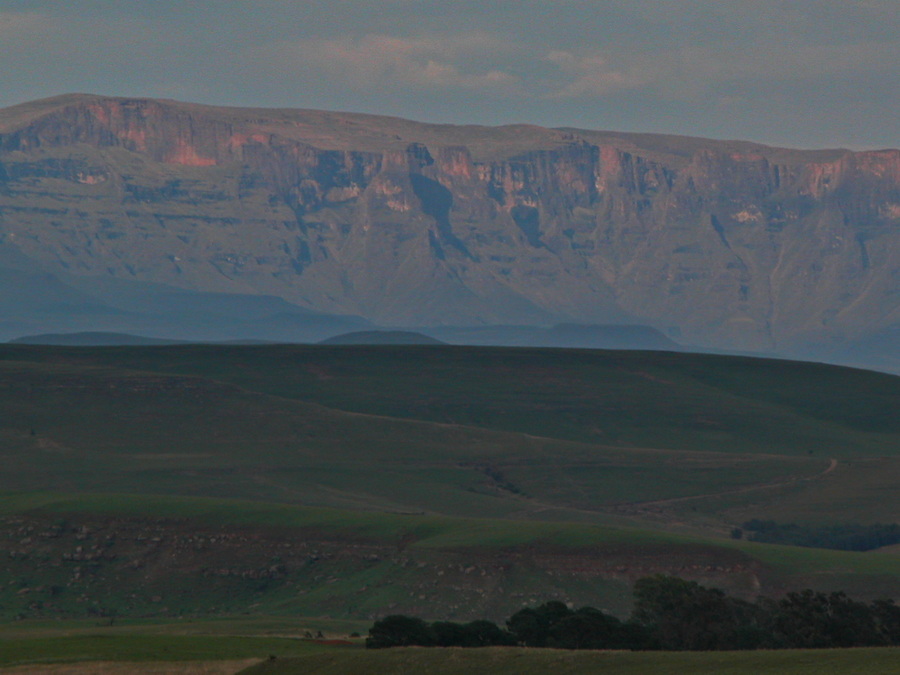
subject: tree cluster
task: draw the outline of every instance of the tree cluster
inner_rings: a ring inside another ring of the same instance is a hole
[[[750,541],[852,551],[866,551],[900,543],[900,527],[897,523],[885,524],[862,525],[853,523],[827,526],[814,526],[753,519],[742,524],[742,529],[752,534],[746,538]]]
[[[878,600],[870,604],[853,600],[841,592],[827,594],[808,590],[786,594],[781,600],[761,599],[754,603],[731,597],[721,591],[675,577],[659,575],[638,580],[634,588],[634,610],[630,620],[623,621],[592,607],[572,609],[557,600],[519,610],[507,620],[505,630],[490,621],[476,621],[465,624],[442,622],[429,623],[412,617],[394,615],[374,622],[365,645],[370,648],[418,645],[475,647],[497,645],[515,645],[569,649],[696,650],[723,650],[844,647],[900,645],[900,608],[891,600]]]
[[[486,620],[478,620],[464,624],[442,621],[429,624],[420,619],[401,615],[392,615],[375,622],[370,630],[366,643],[366,648],[383,648],[401,646],[479,647],[488,646],[512,646],[517,644],[514,636],[508,632],[503,630],[494,623]]]

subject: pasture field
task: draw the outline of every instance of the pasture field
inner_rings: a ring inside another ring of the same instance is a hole
[[[308,655],[332,648],[334,643],[361,646],[361,640],[348,637],[352,633],[365,633],[368,626],[366,622],[257,616],[218,619],[165,621],[145,619],[123,619],[112,626],[95,620],[22,621],[0,625],[0,673],[60,673],[64,675],[77,675],[152,673],[158,675],[191,674],[212,675],[230,675],[271,656],[283,657]],[[328,638],[320,642],[303,637],[308,633],[315,635],[320,631]]]
[[[871,523],[900,514],[900,495],[892,488],[900,474],[900,379],[888,375],[807,363],[687,354],[410,346],[325,346],[74,348],[0,346],[0,451],[7,470],[0,474],[0,489],[120,492],[229,497],[360,510],[443,513],[447,515],[623,523],[634,521],[666,528],[693,527],[725,534],[734,524],[755,516],[830,522],[837,516]]]
[[[349,672],[358,675],[401,675],[409,673],[428,673],[432,675],[541,675],[547,673],[563,675],[584,675],[588,673],[619,675],[663,674],[668,675],[753,675],[767,673],[782,675],[891,675],[897,672],[900,649],[796,650],[745,652],[601,652],[509,648],[453,649],[405,648],[377,651],[339,650],[314,654],[298,658],[265,661],[242,671],[241,675],[342,675]]]
[[[251,658],[263,658],[270,654],[289,656],[296,656],[325,648],[310,641],[288,638],[269,638],[234,636],[191,636],[140,634],[119,635],[111,634],[91,634],[75,636],[23,639],[0,642],[0,665],[6,667],[26,665],[33,663],[78,662],[143,662],[235,660]]]
[[[172,661],[160,662],[96,662],[41,664],[13,667],[0,671],[10,675],[233,675],[260,660],[256,658],[233,661],[198,661],[176,662]]]
[[[731,453],[691,452],[661,447],[609,446],[479,427],[355,413],[258,392],[195,376],[167,375],[83,365],[11,362],[0,362],[0,436],[6,469],[0,477],[0,490],[41,489],[130,492],[228,497],[362,509],[435,512],[456,515],[508,516],[521,511],[572,508],[597,512],[596,506],[702,494],[714,484],[716,490],[738,489],[769,482],[798,480],[821,473],[829,464],[824,458]]]
[[[863,371],[785,361],[669,353],[404,346],[201,346],[84,348],[1,345],[0,355],[0,616],[28,621],[52,618],[190,620],[261,616],[365,621],[395,611],[436,619],[503,618],[521,606],[556,598],[628,615],[632,582],[651,573],[679,574],[745,597],[806,587],[846,591],[861,598],[900,597],[900,560],[895,551],[852,553],[755,544],[730,538],[731,529],[754,517],[810,523],[898,521],[900,513],[900,378]]]
[[[347,638],[343,631],[354,624],[335,624],[323,643],[291,636],[271,637],[267,632],[291,627],[284,619],[259,619],[165,623],[133,622],[109,628],[68,621],[55,626],[35,624],[0,631],[0,672],[21,675],[157,674],[199,673],[209,675],[316,675],[433,673],[437,675],[524,675],[550,672],[577,675],[599,672],[623,675],[642,675],[646,673],[739,675],[761,673],[785,675],[854,674],[890,675],[895,673],[900,648],[879,648],[729,652],[657,652],[579,651],[514,648],[398,648],[387,650],[364,650],[361,641]],[[302,620],[293,627],[303,627]]]
[[[204,377],[265,394],[317,403],[334,409],[402,418],[489,428],[599,444],[716,452],[761,452],[799,455],[818,452],[829,456],[856,455],[872,450],[885,455],[900,454],[893,442],[900,432],[898,383],[896,376],[819,364],[756,358],[659,352],[433,346],[189,346],[133,348],[47,348],[6,345],[0,359],[24,358],[32,363],[69,363]]]

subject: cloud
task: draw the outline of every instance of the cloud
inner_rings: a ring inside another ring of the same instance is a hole
[[[696,42],[661,48],[625,52],[611,47],[601,51],[589,49],[549,49],[543,59],[555,68],[555,73],[544,73],[543,99],[576,99],[607,98],[611,95],[635,92],[665,100],[711,100],[725,90],[743,92],[742,96],[764,95],[782,87],[793,86],[797,95],[815,90],[827,95],[845,86],[853,86],[866,81],[876,88],[879,81],[886,84],[899,79],[896,65],[900,60],[900,40],[870,40],[831,44],[815,44],[786,41],[775,35],[763,35],[751,44]]]
[[[455,89],[484,91],[507,95],[521,91],[520,77],[499,67],[483,67],[503,43],[487,35],[475,33],[461,35],[404,37],[381,34],[369,34],[358,38],[342,37],[328,39],[316,38],[301,39],[280,45],[278,51],[289,56],[291,62],[305,71],[323,72],[343,83],[365,90],[378,87],[432,89]]]
[[[551,98],[566,98],[602,96],[617,90],[638,88],[646,84],[646,80],[635,73],[611,67],[606,58],[598,53],[577,54],[570,51],[552,50],[545,57],[547,61],[555,65],[562,75],[561,82],[546,94]]]
[[[553,49],[544,49],[512,36],[475,32],[471,33],[415,36],[401,36],[385,34],[367,34],[360,37],[306,38],[283,43],[278,48],[278,59],[289,63],[303,73],[325,73],[332,81],[363,91],[388,88],[430,90],[465,90],[525,100],[580,98],[605,95],[616,90],[639,88],[649,81],[635,69],[615,68],[600,52]]]

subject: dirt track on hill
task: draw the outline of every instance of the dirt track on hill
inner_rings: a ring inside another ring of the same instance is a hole
[[[833,472],[839,464],[837,459],[832,458],[824,470],[811,476],[797,477],[780,481],[758,484],[716,492],[665,499],[640,502],[630,502],[615,505],[609,508],[589,509],[559,504],[553,504],[526,497],[519,497],[522,501],[534,507],[515,512],[516,516],[530,515],[553,510],[591,514],[610,512],[623,515],[633,516],[649,512],[660,512],[664,507],[696,500],[733,495],[750,493],[758,491],[787,487],[801,483],[818,480]]]
[[[838,459],[831,458],[827,468],[821,472],[810,476],[793,478],[786,480],[749,486],[711,493],[659,500],[623,504],[616,507],[616,512],[631,513],[639,513],[643,511],[656,510],[662,507],[703,499],[750,493],[758,491],[782,488],[806,482],[818,480],[833,472],[838,466]]]

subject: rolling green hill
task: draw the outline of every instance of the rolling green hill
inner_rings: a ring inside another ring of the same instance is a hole
[[[500,515],[523,510],[526,497],[541,507],[573,507],[593,511],[692,496],[691,509],[710,502],[708,511],[720,515],[733,503],[738,511],[727,523],[771,515],[770,505],[778,502],[778,517],[833,519],[826,504],[839,503],[838,516],[873,522],[898,512],[899,501],[890,488],[900,462],[900,396],[897,377],[816,364],[719,356],[640,352],[396,346],[287,346],[235,347],[195,345],[169,348],[68,349],[9,346],[0,351],[0,367],[9,372],[3,432],[24,445],[74,444],[100,461],[101,473],[163,472],[158,479],[140,482],[142,490],[283,500],[322,505],[388,507],[426,510],[455,515]],[[250,463],[256,480],[233,484],[215,474]],[[112,479],[111,489],[128,491],[131,478]],[[36,483],[48,487],[45,466],[39,462]],[[178,488],[175,469],[195,473]],[[78,383],[80,390],[53,383],[61,376]],[[21,486],[30,469],[22,465],[15,481]],[[28,398],[14,392],[42,388]],[[143,453],[163,455],[151,462]],[[30,453],[17,457],[27,465]],[[856,496],[842,500],[845,489]]]
[[[660,572],[682,574],[747,596],[809,586],[870,596],[900,595],[900,558],[888,552],[859,554],[747,543],[728,538],[732,527],[753,517],[812,523],[893,521],[900,508],[895,488],[900,469],[900,378],[808,363],[685,354],[416,346],[197,346],[87,348],[2,345],[0,356],[0,535],[8,553],[0,593],[0,614],[7,616],[121,616],[262,613],[367,618],[398,610],[435,618],[498,617],[531,601],[556,598],[628,613],[630,583],[642,576]]]

